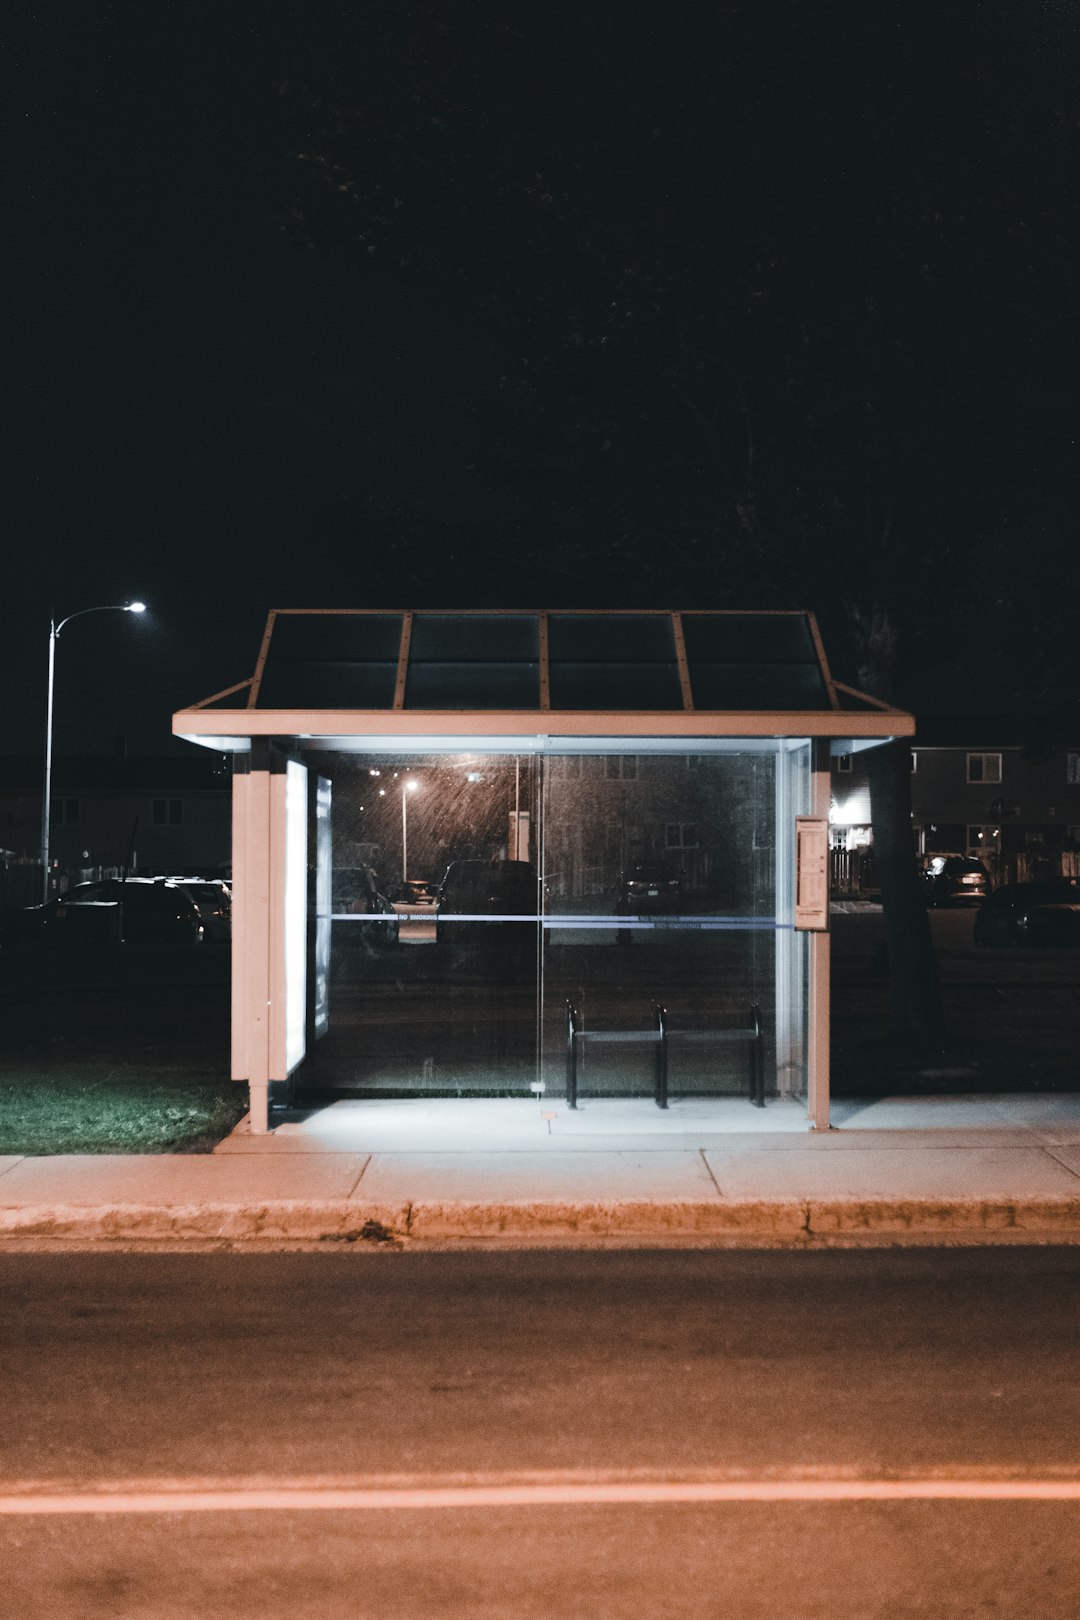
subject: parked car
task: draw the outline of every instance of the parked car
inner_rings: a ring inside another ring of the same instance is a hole
[[[203,924],[205,940],[210,943],[231,943],[231,889],[223,880],[175,878],[171,880],[184,889],[194,901]]]
[[[335,949],[362,946],[365,950],[390,948],[397,943],[396,913],[394,906],[384,891],[375,870],[368,864],[355,867],[334,868],[332,878],[332,906],[334,913],[363,918],[393,918],[394,922],[378,921],[337,925],[335,933]]]
[[[989,872],[978,858],[955,854],[938,854],[931,857],[924,874],[926,901],[930,907],[980,903],[989,893],[991,888]]]
[[[90,946],[113,943],[167,943],[185,945],[201,944],[205,937],[202,918],[194,900],[184,887],[166,879],[129,878],[77,885],[47,903],[6,914],[2,924],[5,942],[19,941],[47,946]]]
[[[977,946],[1029,945],[1080,945],[1080,878],[1060,878],[1037,882],[1003,886],[985,900],[975,919],[974,939]]]
[[[437,892],[436,885],[428,880],[414,879],[407,879],[400,885],[397,897],[397,903],[412,906],[427,906],[434,907],[437,903]]]
[[[526,861],[466,859],[450,863],[437,891],[440,940],[454,944],[484,943],[497,947],[533,939],[540,902],[538,876],[534,866]],[[492,929],[490,924],[475,919],[488,916],[522,919],[517,923]],[[455,915],[471,919],[463,922],[453,921]]]
[[[677,913],[683,908],[684,886],[682,875],[667,862],[648,862],[634,865],[623,877],[616,906],[616,915],[646,915],[654,913]]]
[[[355,867],[335,867],[332,876],[332,904],[334,912],[360,915],[392,914],[393,906],[383,889],[377,874],[369,864]]]

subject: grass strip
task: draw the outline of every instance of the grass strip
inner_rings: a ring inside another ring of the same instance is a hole
[[[151,1077],[108,1065],[84,1064],[56,1071],[6,1066],[0,1077],[0,1155],[127,1154],[207,1152],[231,1130],[246,1110],[246,1089],[218,1075],[194,1072]]]

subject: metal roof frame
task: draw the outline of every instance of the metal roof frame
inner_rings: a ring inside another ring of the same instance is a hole
[[[493,608],[416,610],[445,617],[531,618],[537,621],[539,640],[539,707],[512,710],[412,709],[404,707],[414,610],[382,608],[271,609],[253,676],[173,714],[173,733],[222,750],[246,750],[254,737],[294,738],[300,741],[389,737],[453,738],[584,736],[618,738],[670,737],[674,741],[711,737],[812,737],[862,741],[865,746],[914,733],[914,717],[832,679],[815,616],[802,610],[530,609],[497,610]],[[275,625],[282,616],[400,616],[402,621],[392,708],[267,709],[257,707]],[[685,641],[685,623],[694,618],[799,618],[807,624],[830,707],[810,710],[704,710],[695,708]],[[560,710],[551,708],[550,687],[549,623],[552,617],[658,617],[671,621],[682,708],[660,710]],[[842,707],[840,693],[866,705],[861,711]],[[223,703],[224,698],[246,694],[236,706]]]

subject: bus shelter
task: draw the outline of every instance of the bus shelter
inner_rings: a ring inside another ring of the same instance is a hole
[[[830,757],[914,734],[914,719],[833,680],[813,616],[807,613],[331,610],[272,611],[251,678],[173,715],[175,734],[233,755],[232,1074],[250,1088],[251,1129],[266,1131],[273,1105],[349,1097],[539,1096],[572,1108],[609,1096],[640,1098],[643,1108],[734,1096],[760,1108],[778,1097],[799,1099],[811,1126],[828,1125],[829,975],[827,864]]]

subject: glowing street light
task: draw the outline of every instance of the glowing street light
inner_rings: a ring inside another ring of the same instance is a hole
[[[410,779],[403,783],[401,791],[402,825],[402,884],[407,881],[408,873],[407,850],[407,807],[409,794],[416,791],[420,785],[416,780]]]
[[[122,604],[108,604],[76,611],[57,622],[50,616],[44,775],[41,832],[41,851],[43,902],[47,903],[49,899],[50,814],[53,735],[55,657],[56,642],[61,631],[74,618],[101,611],[119,611],[140,614],[146,611],[146,604],[138,600]]]

